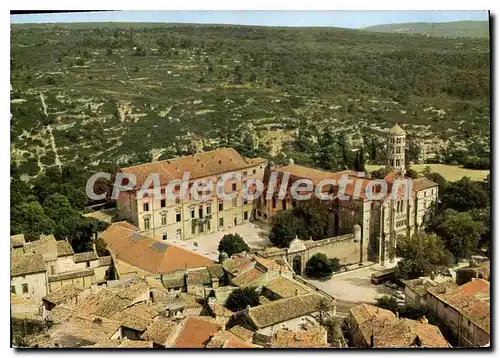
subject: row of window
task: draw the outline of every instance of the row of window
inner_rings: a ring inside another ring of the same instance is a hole
[[[148,203],[143,203],[143,212],[148,212],[150,208]],[[223,208],[223,200],[219,201],[219,211],[225,210]],[[166,207],[166,203],[165,199],[161,199],[161,208],[165,208]],[[237,207],[237,198],[233,198],[233,207]],[[248,204],[248,200],[244,197],[243,203],[244,205]],[[210,214],[209,210],[211,210],[211,207],[207,207],[207,215]],[[178,197],[176,200],[176,204],[180,204],[180,200]],[[200,214],[200,217],[202,217],[202,214]]]
[[[23,284],[21,285],[22,289],[22,293],[24,294],[29,292],[28,288],[28,284]],[[16,294],[16,288],[13,284],[11,287],[11,292],[12,294]]]
[[[404,138],[402,137],[396,138],[392,137],[391,139],[391,143],[395,143],[399,144],[404,143]]]

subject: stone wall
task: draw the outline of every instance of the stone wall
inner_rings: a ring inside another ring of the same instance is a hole
[[[341,236],[322,240],[315,242],[311,245],[308,244],[308,250],[307,259],[317,253],[322,253],[331,258],[338,257],[341,264],[350,264],[359,262],[361,246],[359,241],[355,239],[353,233]],[[366,251],[363,256],[366,257]]]

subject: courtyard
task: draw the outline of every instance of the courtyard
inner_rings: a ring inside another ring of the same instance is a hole
[[[303,277],[309,283],[333,296],[341,303],[375,303],[375,299],[384,295],[391,295],[395,290],[388,287],[384,284],[380,284],[376,285],[371,283],[371,274],[393,267],[396,263],[390,264],[388,263],[384,266],[379,264],[365,263],[366,266],[347,272],[337,274],[326,280],[320,280]]]
[[[227,229],[204,235],[188,240],[168,240],[168,242],[193,251],[212,259],[217,260],[219,256],[218,245],[223,236],[227,234],[239,234],[252,250],[259,250],[270,245],[268,237],[268,228],[267,224],[261,221],[255,220],[256,221],[249,222]]]

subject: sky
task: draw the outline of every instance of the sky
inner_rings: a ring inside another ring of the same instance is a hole
[[[358,28],[382,24],[413,22],[443,22],[467,20],[488,20],[488,11],[440,11],[436,10],[428,11],[323,11],[297,11],[287,10],[265,11],[186,11],[182,10],[176,11],[164,11],[117,11],[49,14],[10,15],[11,23],[79,22],[160,22],[228,24],[274,26],[314,26]]]

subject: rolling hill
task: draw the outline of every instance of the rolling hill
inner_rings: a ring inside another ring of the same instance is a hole
[[[429,36],[456,38],[466,37],[471,38],[489,38],[489,21],[458,21],[456,22],[428,23],[424,22],[410,23],[388,24],[372,26],[364,28],[365,31],[388,33],[413,34],[419,34]]]

